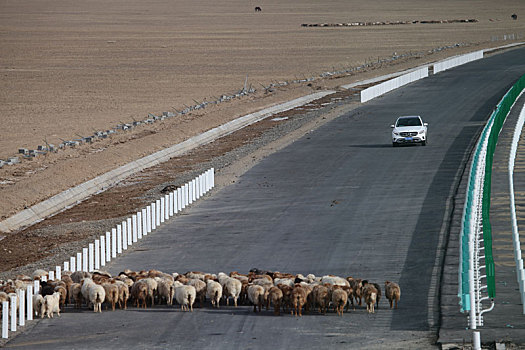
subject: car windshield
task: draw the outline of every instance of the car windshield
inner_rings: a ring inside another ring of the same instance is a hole
[[[422,126],[421,121],[419,118],[415,117],[410,117],[412,118],[399,118],[397,122],[397,127],[412,126]]]

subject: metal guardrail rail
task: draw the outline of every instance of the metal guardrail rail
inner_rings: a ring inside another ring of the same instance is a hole
[[[490,221],[490,206],[491,182],[493,158],[500,131],[511,108],[522,91],[525,87],[525,75],[523,75],[502,98],[491,115],[483,131],[476,147],[471,165],[462,220],[461,236],[458,297],[462,312],[469,312],[469,326],[472,330],[483,325],[483,314],[492,310],[494,306],[494,299],[496,295],[495,280],[495,268],[492,251],[492,231]],[[474,332],[474,347],[479,348],[480,341],[479,332]],[[482,309],[482,302],[491,300],[491,307]]]

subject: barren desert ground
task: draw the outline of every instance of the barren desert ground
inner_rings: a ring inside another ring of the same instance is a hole
[[[382,74],[401,70],[461,53],[523,40],[525,32],[525,3],[521,0],[435,0],[366,1],[346,0],[303,1],[281,0],[176,0],[172,1],[102,0],[69,1],[65,0],[0,0],[0,119],[0,160],[15,155],[20,147],[32,149],[47,142],[57,145],[62,141],[92,135],[94,131],[111,129],[118,124],[142,120],[150,113],[157,115],[240,90],[246,82],[258,91],[253,94],[188,114],[136,129],[93,144],[42,156],[0,169],[0,220],[57,193],[128,162],[183,140],[249,112],[321,89],[336,89],[340,85]],[[350,27],[302,27],[302,23],[328,23],[448,20],[452,19],[477,19],[476,23],[451,23],[388,25]],[[320,73],[346,69],[393,56],[406,54],[405,58],[365,69],[360,73],[321,79]],[[278,81],[289,81],[305,77],[318,77],[310,84],[293,84],[266,94],[262,87]],[[504,35],[513,35],[514,40],[503,40]],[[254,6],[261,6],[262,12],[254,13]],[[514,12],[518,15],[517,21],[510,18]]]

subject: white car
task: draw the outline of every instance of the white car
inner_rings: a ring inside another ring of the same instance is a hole
[[[425,146],[427,142],[427,128],[428,124],[423,122],[420,116],[401,116],[396,121],[395,125],[391,125],[392,131],[392,143],[394,147],[399,145],[406,144],[419,143]]]

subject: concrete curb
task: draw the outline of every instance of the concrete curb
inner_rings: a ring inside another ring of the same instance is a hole
[[[335,93],[334,91],[324,91],[302,97],[243,116],[180,143],[124,165],[77,186],[71,188],[14,215],[0,222],[0,232],[10,232],[34,224],[46,218],[77,204],[83,200],[116,184],[131,175],[149,167],[154,166],[202,145],[206,144],[266,118],[271,115],[298,107],[325,96]]]

